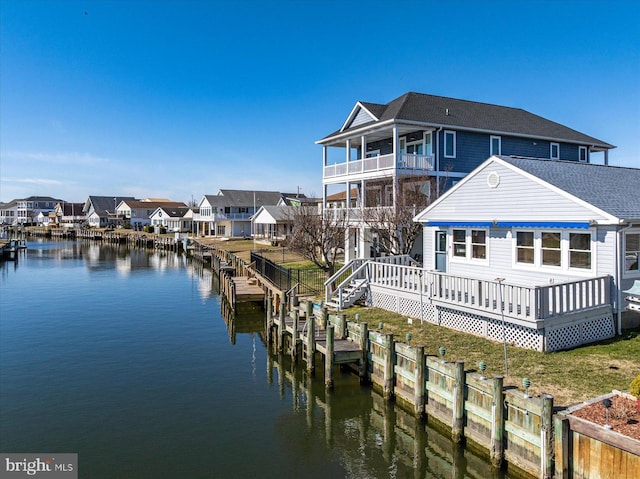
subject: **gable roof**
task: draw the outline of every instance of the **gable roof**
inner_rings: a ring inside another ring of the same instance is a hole
[[[277,206],[273,205],[263,205],[251,219],[255,222],[261,224],[288,223],[292,221],[293,214],[295,207],[284,205]]]
[[[168,200],[160,200],[162,201],[154,200],[124,200],[124,203],[132,209],[140,208],[145,209],[154,209],[158,207],[168,208],[173,207],[186,207],[187,205],[183,202],[174,201]]]
[[[133,197],[111,196],[89,196],[85,204],[83,211],[87,214],[90,210],[91,206],[93,206],[93,210],[100,216],[104,216],[109,212],[114,213],[114,199],[116,206],[124,200],[137,200]]]
[[[590,136],[522,109],[412,92],[408,92],[384,105],[372,103],[358,102],[341,129],[316,142],[324,143],[336,136],[357,132],[383,123],[408,122],[426,126],[451,128],[517,136],[524,136],[583,144],[604,149],[616,148],[614,146]],[[365,105],[369,112],[376,112],[377,119],[364,123],[350,123],[357,115],[357,108]]]
[[[503,156],[499,156],[500,159],[602,210],[621,219],[630,220],[640,220],[640,168],[609,166],[578,162]]]
[[[211,206],[226,207],[253,207],[254,205],[258,208],[263,205],[276,205],[282,197],[282,193],[274,191],[244,190],[220,189],[217,195],[205,195],[206,199]]]
[[[165,205],[157,207],[151,216],[155,216],[157,212],[162,211],[172,218],[181,218],[185,216],[191,209],[191,208],[185,206],[183,207],[175,207]]]

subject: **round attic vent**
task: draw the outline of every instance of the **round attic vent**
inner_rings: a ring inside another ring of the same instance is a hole
[[[491,172],[487,177],[487,183],[490,188],[495,188],[499,185],[500,181],[500,178],[498,174],[494,172]]]

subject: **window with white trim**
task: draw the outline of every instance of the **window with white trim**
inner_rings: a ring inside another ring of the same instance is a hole
[[[588,152],[587,147],[583,146],[579,146],[579,153],[578,158],[580,162],[588,162]]]
[[[541,261],[543,266],[561,266],[561,232],[541,232],[541,249],[542,257]]]
[[[569,233],[569,268],[577,268],[591,270],[591,235],[583,233]]]
[[[444,131],[444,158],[456,158],[456,131]]]
[[[594,231],[579,231],[557,230],[553,231],[527,230],[513,230],[513,265],[525,268],[533,267],[542,269],[571,271],[575,272],[584,271],[592,271],[595,266],[595,250]]]
[[[516,234],[516,262],[524,264],[534,264],[535,258],[534,231],[518,231]]]
[[[490,139],[490,155],[501,155],[501,137],[499,136],[491,136]]]
[[[559,159],[559,155],[560,145],[557,143],[550,143],[550,159]]]
[[[468,228],[464,229],[452,229],[452,239],[451,243],[453,247],[452,252],[453,257],[468,260],[486,260],[488,248],[487,241],[487,230],[483,229],[475,229]]]
[[[640,230],[632,231],[624,233],[624,271],[626,276],[640,276],[639,259],[640,261]]]
[[[453,244],[453,256],[458,257],[466,258],[466,230],[462,229],[454,229],[452,233],[453,237],[452,246]]]

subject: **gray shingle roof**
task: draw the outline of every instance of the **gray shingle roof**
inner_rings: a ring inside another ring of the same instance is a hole
[[[246,190],[239,190],[221,189],[219,195],[204,195],[212,206],[247,207],[253,207],[255,197],[255,204],[257,208],[264,205],[276,205],[282,197],[281,192],[268,191]]]
[[[588,203],[621,219],[630,220],[640,220],[640,169],[634,168],[599,165],[586,163],[504,156],[499,156],[502,160],[555,186]]]
[[[507,134],[524,135],[596,146],[603,148],[614,148],[614,146],[555,122],[551,121],[522,109],[412,92],[409,92],[384,105],[360,102],[379,118],[379,122],[390,120],[403,120],[420,122],[435,126],[485,131]],[[379,123],[374,121],[354,127],[353,130]],[[338,130],[325,138],[326,139],[343,132]]]

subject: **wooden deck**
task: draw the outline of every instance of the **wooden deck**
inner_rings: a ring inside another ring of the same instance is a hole
[[[232,276],[231,279],[235,286],[235,299],[236,303],[247,302],[256,302],[263,301],[265,296],[263,288],[259,286],[254,278]]]

